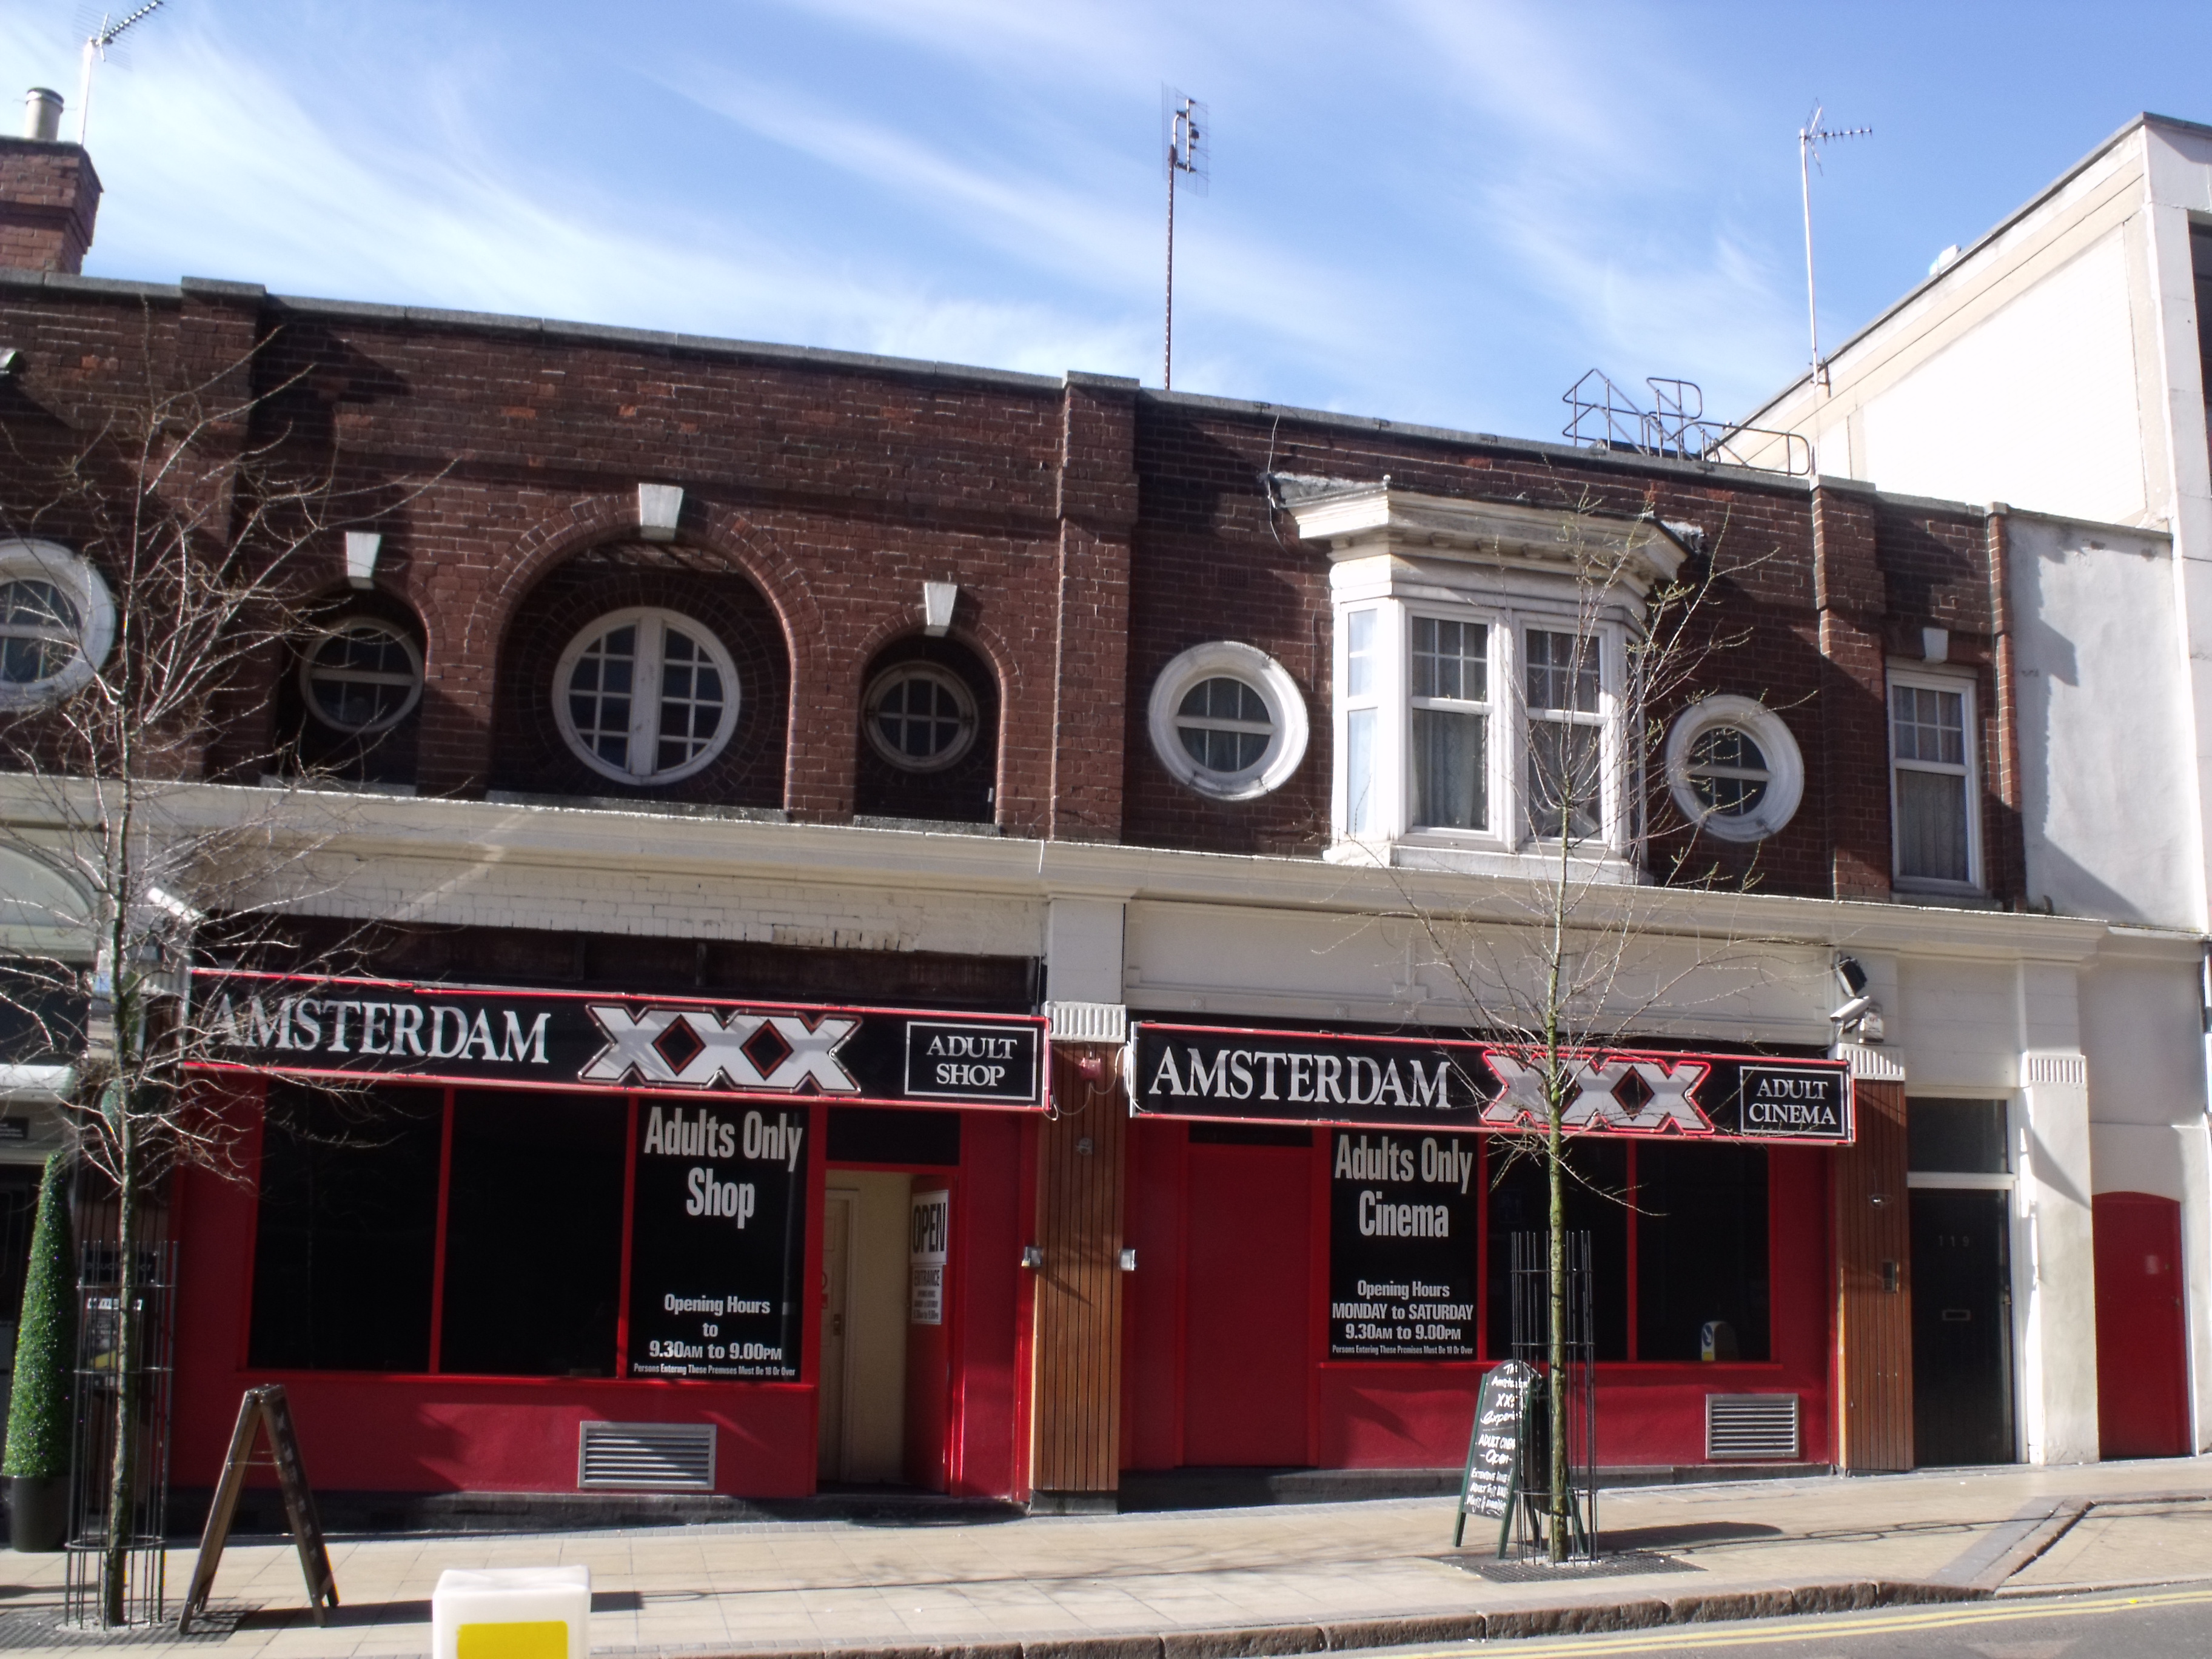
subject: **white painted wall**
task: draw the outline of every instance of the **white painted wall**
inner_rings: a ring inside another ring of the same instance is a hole
[[[2179,1181],[2178,1151],[2169,1142],[2172,1126],[2196,1124],[2205,1114],[2205,1089],[2197,960],[2185,940],[2165,959],[2113,954],[2102,957],[2081,976],[2081,1028],[2088,1070],[2092,1116],[2099,1125],[2154,1127],[2167,1139],[2168,1181]],[[2180,1197],[2179,1188],[2136,1186],[2109,1177],[2100,1150],[2094,1190],[2140,1190]]]
[[[2014,613],[2028,893],[2066,913],[2180,927],[2196,927],[2204,913],[2203,866],[2198,846],[2189,675],[2174,607],[2172,545],[2160,535],[2016,514],[2010,520],[2008,593]]]
[[[1054,1000],[1112,1004],[1122,1001],[1124,908],[1119,901],[1057,896],[1049,901],[1046,935],[1047,994]]]
[[[1978,501],[2004,500],[2017,507],[2115,522],[2140,520],[2148,502],[2124,236],[2116,229],[1864,404],[1851,459],[1852,473],[1893,492]]]
[[[692,872],[649,865],[643,857],[507,857],[464,848],[448,856],[385,855],[357,860],[327,854],[318,860],[325,889],[295,908],[307,914],[379,916],[394,921],[742,941],[821,948],[1030,956],[1043,954],[1046,905],[1032,899],[814,881]]]
[[[2212,1132],[2203,1120],[2176,1130],[2185,1193],[2182,1209],[2184,1285],[2187,1316],[2195,1445],[2199,1451],[2212,1450],[2212,1297],[2208,1297],[2206,1287],[2212,1285],[2212,1204],[2208,1204],[2208,1193],[2212,1193]]]
[[[1427,919],[1329,915],[1267,908],[1139,902],[1128,907],[1127,1002],[1148,1012],[1415,1022],[1443,1026],[1481,1025],[1483,1011],[1514,1006],[1498,986],[1508,976],[1524,988],[1540,983],[1543,968],[1529,931],[1462,921],[1444,912]],[[1826,945],[1779,944],[1747,931],[1744,943],[1719,930],[1702,939],[1644,932],[1629,939],[1595,934],[1577,942],[1589,963],[1613,963],[1612,994],[1594,1024],[1614,1022],[1648,1035],[1826,1044],[1833,1034],[1826,1015],[1838,1000]]]
[[[1898,963],[1898,993],[1894,1006],[1884,1005],[1893,1048],[1903,1052],[1911,1086],[1978,1091],[1990,1098],[2010,1091],[2017,1083],[2020,1024],[2014,970],[2008,964],[1909,957]]]

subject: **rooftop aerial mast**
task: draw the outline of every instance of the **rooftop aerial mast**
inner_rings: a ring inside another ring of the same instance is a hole
[[[84,44],[80,90],[77,144],[82,148],[87,143],[94,63],[106,59],[109,51],[125,33],[157,10],[167,0],[149,0],[118,20],[109,14],[100,13]]]
[[[1873,128],[1839,130],[1823,127],[1824,107],[1817,102],[1799,133],[1801,178],[1808,283],[1808,323],[1812,385],[1817,389],[1825,389],[1828,384],[1827,368],[1819,348],[1814,254],[1808,174],[1813,167],[1820,164],[1820,145],[1824,143],[1872,134]]]
[[[1172,388],[1173,271],[1176,192],[1179,176],[1200,195],[1206,193],[1210,174],[1210,117],[1206,105],[1164,86],[1162,100],[1165,142],[1165,166],[1168,187],[1165,319],[1164,338],[1164,390]]]

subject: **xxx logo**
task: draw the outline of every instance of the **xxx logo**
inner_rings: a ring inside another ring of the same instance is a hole
[[[609,1042],[580,1073],[580,1080],[620,1084],[634,1077],[640,1084],[688,1088],[793,1092],[810,1079],[824,1094],[852,1095],[862,1092],[861,1085],[840,1062],[836,1052],[860,1027],[858,1018],[824,1018],[811,1026],[801,1017],[732,1012],[725,1022],[711,1010],[650,1008],[635,1016],[619,1005],[587,1005],[589,1012]],[[764,1031],[782,1052],[778,1060],[749,1052]],[[668,1038],[694,1050],[680,1061],[672,1060]]]
[[[1656,1060],[1583,1055],[1562,1057],[1569,1075],[1562,1127],[1569,1131],[1598,1128],[1649,1133],[1672,1127],[1685,1134],[1711,1134],[1715,1127],[1694,1100],[1695,1091],[1711,1069],[1705,1062],[1687,1059],[1668,1063]],[[1494,1127],[1543,1127],[1548,1122],[1543,1065],[1492,1048],[1485,1050],[1485,1060],[1504,1085],[1480,1111],[1483,1122]]]

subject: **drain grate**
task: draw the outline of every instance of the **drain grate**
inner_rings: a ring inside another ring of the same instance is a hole
[[[714,1488],[716,1433],[712,1424],[628,1424],[588,1421],[580,1424],[577,1486],[583,1490],[678,1491],[712,1492]]]
[[[1602,1554],[1592,1560],[1572,1560],[1555,1565],[1544,1559],[1499,1560],[1486,1557],[1462,1556],[1441,1558],[1492,1583],[1547,1583],[1568,1586],[1588,1578],[1667,1573],[1701,1572],[1703,1569],[1662,1553],[1631,1550]]]
[[[1795,1462],[1800,1457],[1799,1398],[1796,1394],[1706,1395],[1705,1460],[1711,1461]]]

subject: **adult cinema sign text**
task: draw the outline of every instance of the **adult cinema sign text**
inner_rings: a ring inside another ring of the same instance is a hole
[[[1523,1046],[1473,1041],[1202,1027],[1144,1022],[1133,1027],[1129,1068],[1133,1108],[1139,1114],[1217,1120],[1507,1132],[1541,1129],[1547,1121],[1548,1070],[1542,1054]],[[1749,1055],[1690,1052],[1609,1051],[1565,1054],[1565,1129],[1576,1134],[1675,1135],[1724,1140],[1849,1143],[1854,1135],[1850,1078],[1844,1063],[1824,1060],[1779,1060]]]
[[[541,990],[475,989],[413,982],[196,970],[191,1023],[194,1063],[204,1069],[765,1100],[818,1098],[849,1103],[1040,1109],[1044,1106],[1043,1020],[1024,1015],[988,1017]]]

